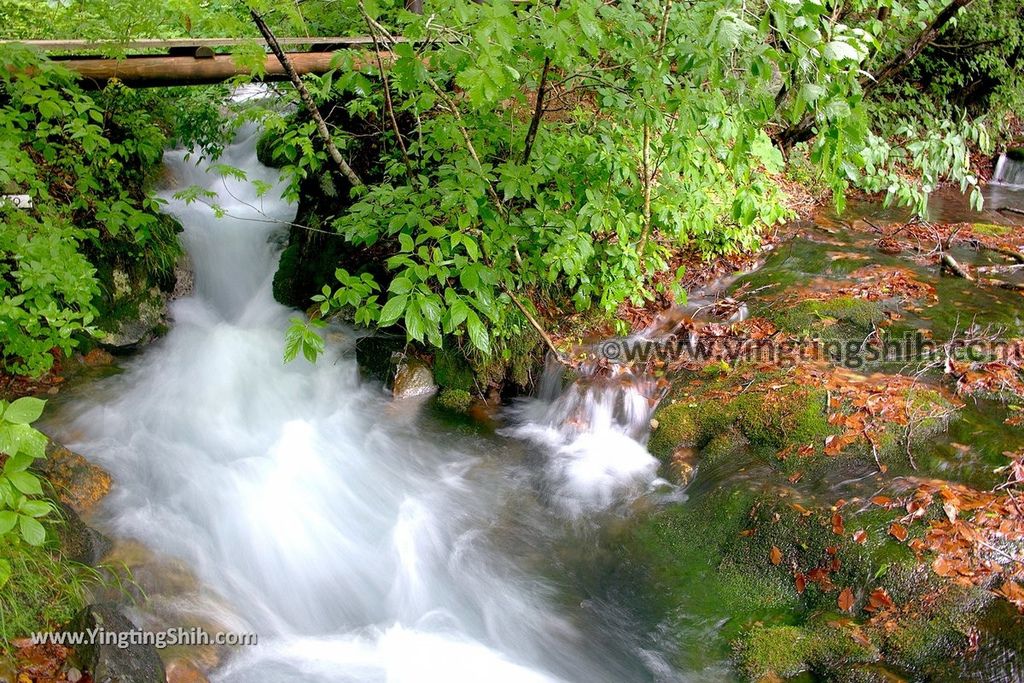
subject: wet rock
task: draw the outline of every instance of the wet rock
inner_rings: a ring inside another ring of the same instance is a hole
[[[148,645],[129,644],[124,649],[115,644],[95,644],[79,647],[74,656],[74,665],[91,673],[94,683],[163,683],[167,680],[163,664],[155,648]],[[86,632],[97,628],[108,634],[139,631],[117,606],[109,604],[89,605],[77,615],[71,626],[71,631]]]
[[[104,556],[108,553],[112,546],[111,542],[106,536],[86,525],[72,508],[64,504],[60,504],[59,516],[62,522],[55,527],[63,557],[74,562],[90,566],[97,566]]]
[[[110,475],[101,468],[91,463],[82,456],[51,440],[46,447],[46,458],[36,461],[34,468],[51,483],[59,500],[79,514],[86,514],[109,492],[112,482]]]
[[[397,363],[406,345],[405,339],[392,336],[366,336],[358,339],[355,345],[356,359],[360,374],[365,379],[378,381],[387,385],[394,376]]]
[[[123,295],[125,301],[120,301],[122,288],[115,284],[116,310],[108,318],[107,324],[99,341],[102,347],[115,353],[125,353],[133,351],[161,335],[166,328],[166,309],[167,297],[159,288],[153,287],[135,295],[128,293]]]
[[[398,399],[429,395],[437,390],[431,370],[424,362],[413,358],[405,358],[399,365],[395,375],[392,390],[394,397]]]
[[[691,447],[684,446],[676,449],[672,454],[669,465],[672,480],[682,486],[685,486],[690,483],[696,471],[697,450]]]
[[[104,367],[113,364],[114,360],[113,356],[108,352],[100,348],[95,348],[82,356],[82,363],[88,367]]]
[[[209,683],[208,679],[204,673],[190,661],[182,659],[175,659],[168,664],[166,669],[167,683]]]
[[[175,284],[170,296],[170,300],[175,300],[192,295],[194,291],[194,273],[192,264],[190,260],[187,256],[182,256],[175,265],[174,272]]]

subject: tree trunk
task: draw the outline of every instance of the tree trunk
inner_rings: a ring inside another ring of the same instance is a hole
[[[282,49],[271,30],[260,15],[253,10],[250,14],[254,22],[296,89],[305,107],[313,119],[322,141],[338,169],[348,180],[354,186],[362,186],[363,182],[343,157],[334,143],[329,130],[312,97],[286,54]]]

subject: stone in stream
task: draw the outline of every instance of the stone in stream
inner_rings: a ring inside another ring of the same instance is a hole
[[[399,363],[392,388],[392,393],[396,399],[408,398],[433,394],[437,390],[431,370],[427,364],[417,359],[407,357]]]
[[[131,644],[121,649],[116,642],[79,646],[73,657],[73,665],[91,673],[94,683],[163,683],[167,680],[163,664],[155,647],[149,645]],[[93,629],[99,629],[106,634],[117,633],[138,632],[137,628],[116,605],[109,604],[89,605],[77,615],[70,626],[70,631],[87,633]]]
[[[190,661],[183,659],[174,659],[166,666],[166,676],[167,683],[209,683],[208,679],[204,673]]]

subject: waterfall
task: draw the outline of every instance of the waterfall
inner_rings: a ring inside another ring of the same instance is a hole
[[[1000,185],[1019,187],[1024,187],[1024,160],[1017,155],[1004,153],[999,156],[991,182]]]
[[[650,680],[651,653],[637,646],[629,628],[613,629],[586,600],[548,578],[564,571],[553,558],[560,547],[589,548],[571,536],[565,517],[603,509],[649,485],[657,463],[634,438],[645,431],[651,407],[639,383],[623,381],[616,389],[582,385],[565,396],[536,399],[509,432],[528,441],[449,428],[425,415],[420,406],[393,402],[379,387],[360,383],[351,352],[354,333],[339,326],[330,330],[326,354],[315,367],[302,360],[283,364],[283,333],[293,312],[275,302],[270,291],[285,222],[293,220],[296,208],[281,201],[281,178],[255,159],[256,128],[247,127],[226,150],[220,162],[245,170],[249,181],[222,176],[179,151],[166,154],[165,161],[178,189],[194,185],[210,192],[219,212],[202,202],[187,203],[166,192],[167,208],[184,226],[183,242],[195,267],[195,293],[173,303],[170,334],[130,362],[124,373],[87,387],[64,408],[65,442],[111,471],[116,483],[95,521],[109,535],[138,543],[189,568],[203,588],[188,596],[153,597],[133,613],[150,627],[190,626],[188,618],[259,635],[259,645],[231,650],[211,674],[217,681],[441,681]],[[273,189],[257,195],[254,178]],[[536,486],[537,459],[543,482]]]

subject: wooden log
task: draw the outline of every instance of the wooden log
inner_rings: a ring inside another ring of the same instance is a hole
[[[63,66],[78,74],[84,88],[103,88],[112,78],[132,87],[151,87],[211,84],[223,82],[239,75],[252,75],[248,69],[238,65],[231,55],[214,55],[208,58],[197,58],[190,56],[142,56],[123,59],[93,58],[75,58],[54,60]],[[316,53],[292,53],[288,56],[297,74],[323,74],[330,70],[334,52]],[[286,81],[290,78],[275,55],[267,55],[264,64],[264,73],[260,80],[267,81]],[[356,58],[357,69],[371,63],[369,54]],[[392,52],[380,55],[386,64],[394,60]]]
[[[68,52],[85,53],[114,48],[133,51],[143,50],[167,51],[173,48],[222,47],[234,47],[254,44],[267,44],[263,38],[190,38],[168,39],[141,39],[125,41],[107,40],[92,41],[84,40],[0,40],[0,44],[20,43],[44,52]],[[277,39],[281,46],[303,46],[326,45],[350,47],[370,46],[373,42],[370,36],[354,36],[350,37],[284,37]],[[404,38],[399,38],[396,42],[403,42]]]

